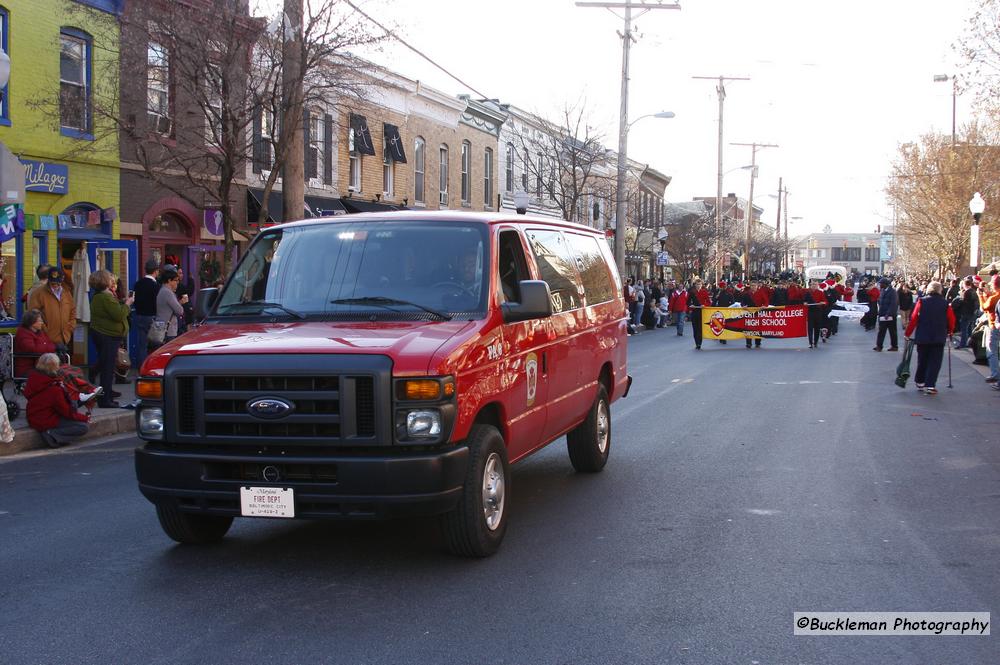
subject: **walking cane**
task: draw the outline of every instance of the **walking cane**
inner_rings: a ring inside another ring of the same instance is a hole
[[[952,381],[952,364],[951,360],[952,340],[952,335],[948,335],[948,364],[949,380],[948,387],[949,389],[953,388]]]

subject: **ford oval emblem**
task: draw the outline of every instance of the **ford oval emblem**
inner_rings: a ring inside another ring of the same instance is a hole
[[[254,416],[263,419],[279,419],[290,415],[294,410],[294,405],[280,398],[267,397],[253,399],[247,403],[247,411]]]

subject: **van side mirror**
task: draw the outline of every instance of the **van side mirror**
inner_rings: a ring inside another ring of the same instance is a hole
[[[199,290],[197,299],[195,305],[195,317],[197,321],[201,321],[205,319],[217,300],[219,293],[219,288],[204,288]]]
[[[548,284],[544,281],[538,280],[526,280],[518,282],[522,302],[507,302],[502,305],[503,321],[509,323],[547,317],[552,315],[551,295]]]

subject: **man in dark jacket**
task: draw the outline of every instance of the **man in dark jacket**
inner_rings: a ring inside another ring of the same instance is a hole
[[[960,324],[959,330],[960,336],[958,348],[967,347],[979,310],[979,301],[974,281],[972,277],[967,277],[964,281],[962,295],[961,293],[962,302]]]
[[[896,320],[898,313],[898,296],[896,290],[891,287],[891,283],[888,278],[882,278],[879,284],[881,288],[878,304],[878,317],[879,327],[874,351],[882,351],[886,332],[889,332],[891,344],[890,351],[898,351],[898,336]]]
[[[133,286],[134,296],[133,306],[134,310],[133,324],[137,332],[136,369],[140,368],[148,353],[148,337],[149,331],[156,314],[156,300],[160,285],[157,279],[160,267],[156,259],[148,259],[145,264],[145,276],[137,281]]]

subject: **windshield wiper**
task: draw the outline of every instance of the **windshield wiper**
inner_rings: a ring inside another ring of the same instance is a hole
[[[262,309],[267,308],[277,308],[299,319],[307,319],[306,315],[280,304],[256,300],[233,303],[226,306],[227,310],[233,307],[252,306],[256,306]]]
[[[366,296],[368,297],[344,298],[332,300],[331,304],[349,304],[365,305],[367,304],[380,306],[393,311],[397,311],[389,305],[406,305],[418,308],[443,320],[450,320],[454,317],[450,315],[413,302],[380,296]]]

